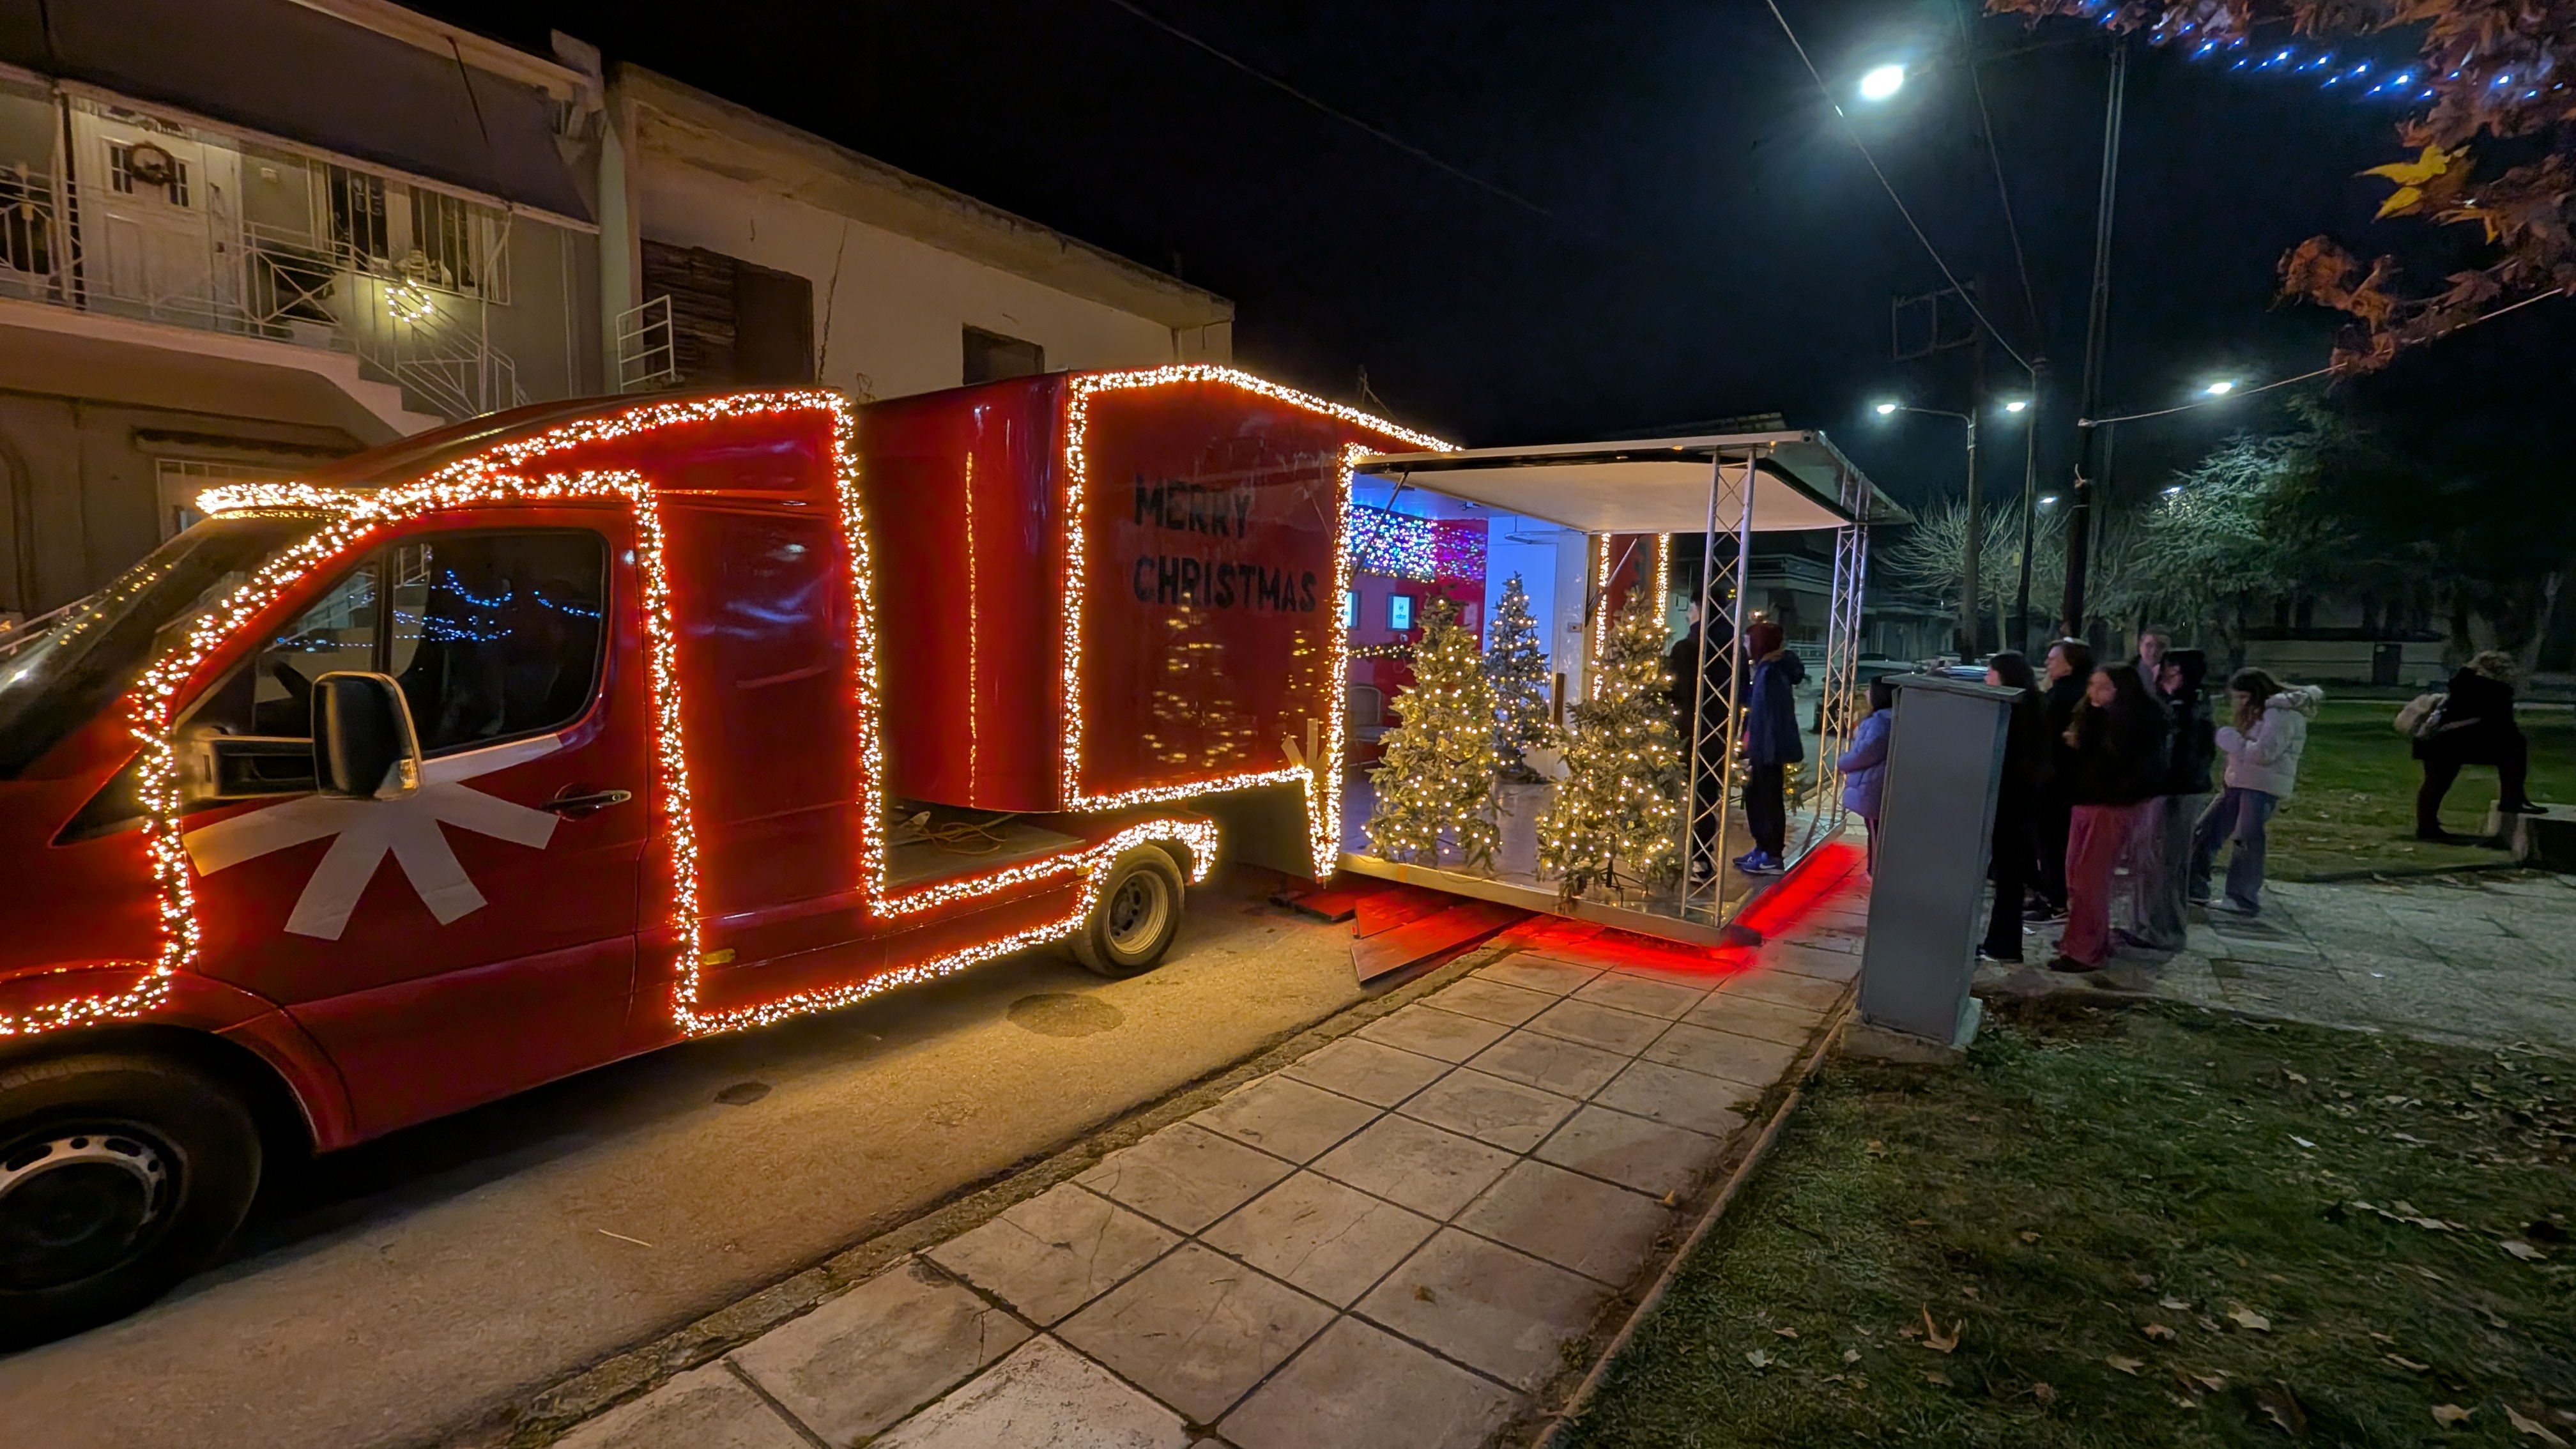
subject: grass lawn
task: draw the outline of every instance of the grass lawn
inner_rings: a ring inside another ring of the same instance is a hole
[[[1942,1073],[1845,1060],[1829,1063],[1767,1161],[1621,1359],[1570,1440],[1579,1446],[1932,1445],[1986,1446],[2576,1444],[2576,1061],[2441,1047],[2159,1007],[1991,1024],[1965,1065]],[[2516,1430],[2509,1409],[2551,1435]]]
[[[2277,813],[2270,832],[2269,874],[2291,880],[2378,870],[2420,871],[2426,868],[2500,862],[2501,851],[2420,843],[2413,839],[2413,798],[2422,777],[2407,740],[2391,727],[2397,702],[2328,699],[2312,724],[2295,797]],[[2576,713],[2526,710],[2519,718],[2531,745],[2531,793],[2541,801],[2576,805]],[[2442,820],[2454,834],[2482,834],[2486,811],[2497,795],[2494,770],[2471,766],[2449,793]]]

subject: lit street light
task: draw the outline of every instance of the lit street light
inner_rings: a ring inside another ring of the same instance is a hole
[[[1890,63],[1873,68],[1864,75],[1859,84],[1859,93],[1862,99],[1873,102],[1886,101],[1900,90],[1906,78],[1903,65]]]
[[[2212,396],[2221,396],[2231,392],[2237,384],[2232,380],[2220,380],[2209,383],[2204,389],[2205,394]]]
[[[2026,410],[2029,405],[2028,399],[2014,399],[2004,404],[2004,410],[2009,413],[2018,414]]]
[[[1899,404],[1892,402],[1882,402],[1875,405],[1874,411],[1880,416],[1890,416],[1899,410]]]

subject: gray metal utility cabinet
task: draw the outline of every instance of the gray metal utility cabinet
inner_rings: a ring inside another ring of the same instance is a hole
[[[1979,1011],[1970,991],[1997,792],[2014,691],[1938,676],[1898,676],[1877,837],[1854,1049],[1871,1054],[1941,1056],[1964,1049],[1976,1029]]]

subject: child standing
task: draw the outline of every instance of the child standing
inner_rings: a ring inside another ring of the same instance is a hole
[[[1870,712],[1856,727],[1851,747],[1839,757],[1838,768],[1844,776],[1843,801],[1846,809],[1862,817],[1868,833],[1868,866],[1874,873],[1877,827],[1883,796],[1883,782],[1894,696],[1891,676],[1874,678],[1869,687]]]
[[[2257,915],[2264,872],[2267,822],[2278,804],[2293,794],[2310,716],[2323,694],[2316,686],[2288,687],[2257,667],[2238,671],[2229,681],[2232,721],[2216,730],[2216,745],[2225,758],[2223,794],[2201,818],[2194,832],[2189,897],[2194,903],[2210,904],[2210,881],[2216,850],[2223,837],[2232,847],[2222,908],[2246,916]]]

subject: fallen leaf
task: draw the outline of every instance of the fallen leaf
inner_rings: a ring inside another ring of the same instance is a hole
[[[2137,1376],[2139,1370],[2143,1365],[2143,1360],[2114,1355],[2105,1357],[2106,1364],[2118,1371],[2131,1376]]]
[[[2149,1322],[2142,1325],[2142,1332],[2152,1340],[2163,1341],[2174,1341],[2177,1337],[2176,1331],[2167,1325],[2156,1322]]]
[[[1848,1364],[1859,1362],[1862,1356],[1857,1349],[1846,1349],[1842,1356],[1842,1361]]]
[[[1772,1330],[1779,1336],[1794,1340],[1799,1337],[1798,1331],[1793,1327],[1782,1327]]]
[[[2190,1303],[2171,1296],[2167,1296],[2160,1300],[2160,1306],[2168,1310],[2185,1311],[2191,1307]]]
[[[1922,1377],[1928,1382],[1945,1387],[1949,1386],[1951,1381],[1944,1374],[1937,1371],[1924,1371]]]
[[[2041,1235],[2034,1231],[2024,1230],[2018,1235],[2025,1244],[2034,1244],[2041,1240]]]
[[[2466,1422],[2475,1410],[2451,1404],[2440,1404],[2432,1407],[2430,1412],[2437,1424],[2450,1425]]]
[[[1417,1285],[1413,1292],[1417,1300],[1425,1302],[1437,1302],[1433,1292],[1427,1285]]]
[[[2308,1084],[2308,1078],[2294,1071],[2285,1071],[2284,1075],[2291,1081],[2303,1085]]]
[[[2272,1325],[2267,1317],[2240,1304],[2232,1303],[2229,1307],[2227,1316],[2244,1329],[2251,1331],[2268,1332]]]
[[[1748,1364],[1757,1370],[1766,1368],[1774,1361],[1773,1356],[1764,1350],[1756,1350],[1745,1353],[1744,1357]]]
[[[2131,1275],[2133,1282],[2140,1288],[2152,1288],[2156,1282],[2152,1275],[2133,1271]]]
[[[1911,1227],[1929,1226],[1932,1225],[1930,1219],[1909,1219],[1906,1224]]]
[[[1865,1144],[1864,1149],[1865,1154],[1875,1157],[1884,1157],[1887,1150],[1883,1141],[1879,1140],[1870,1140]]]
[[[2394,1353],[2389,1353],[2382,1356],[2388,1361],[2412,1372],[2422,1373],[2430,1371],[2430,1364],[2417,1362]]]
[[[2298,1136],[2292,1135],[2290,1140],[2303,1149],[2314,1150],[2316,1143]]]
[[[1955,1322],[1947,1337],[1942,1336],[1926,1305],[1923,1309],[1924,1328],[1923,1347],[1946,1355],[1957,1348],[1964,1325],[1964,1320]]]
[[[1963,1296],[1973,1301],[1978,1300],[1980,1295],[1978,1287],[1972,1284],[1962,1286],[1960,1291]]]
[[[2499,1245],[2505,1252],[2522,1261],[2535,1262],[2544,1260],[2548,1255],[2525,1240],[2516,1238],[2503,1240]]]
[[[2032,1385],[2031,1392],[2035,1400],[2042,1405],[2051,1405],[2057,1400],[2057,1391],[2047,1382],[2036,1382]]]
[[[2504,1405],[2504,1411],[2509,1421],[2517,1431],[2526,1436],[2541,1439],[2544,1443],[2564,1449],[2568,1442],[2540,1423],[2521,1414],[2510,1405]]]
[[[2226,1386],[2227,1376],[2224,1371],[2214,1371],[2206,1374],[2189,1374],[2185,1377],[2203,1389],[2210,1392],[2221,1392]]]
[[[2254,1399],[2257,1407],[2276,1424],[2294,1437],[2303,1435],[2307,1426],[2304,1411],[2295,1396],[2286,1385],[2272,1384],[2254,1389]]]

